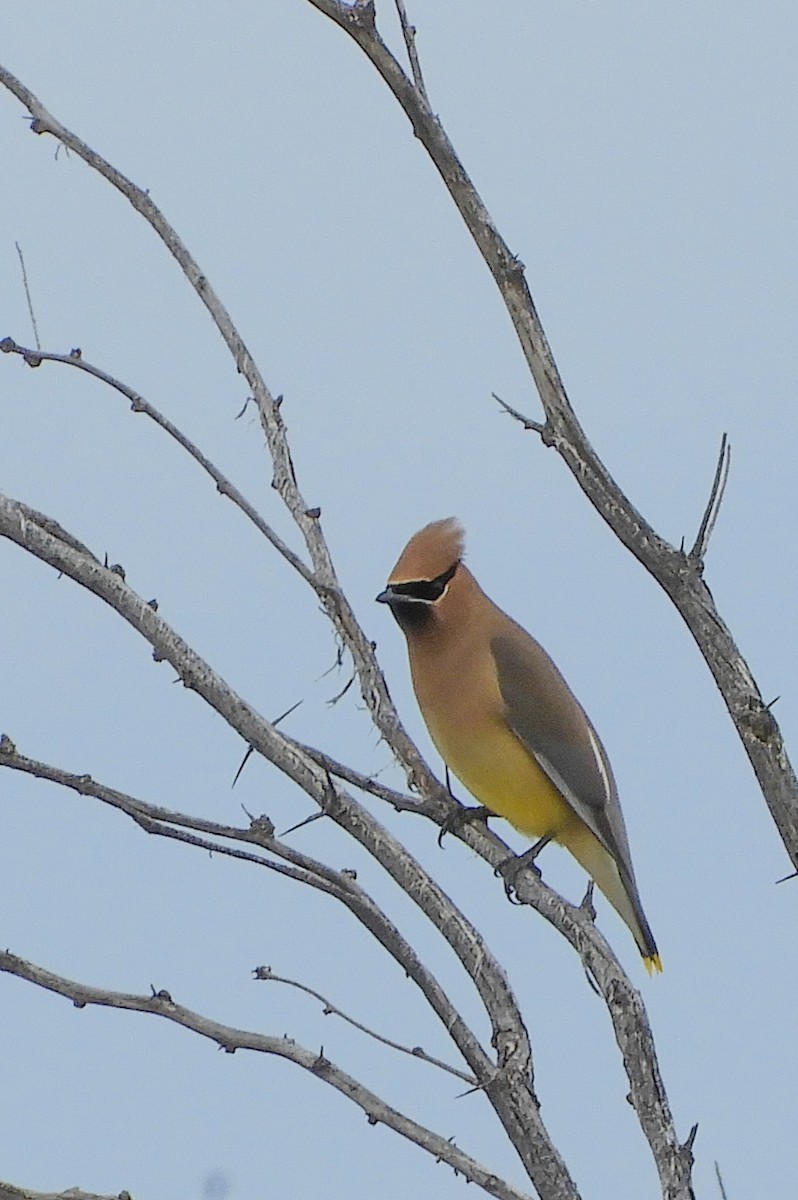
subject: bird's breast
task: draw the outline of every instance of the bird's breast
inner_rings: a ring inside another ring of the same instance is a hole
[[[558,836],[579,820],[529,752],[504,720],[504,710],[492,661],[476,664],[472,661],[465,670],[443,670],[443,664],[431,672],[421,671],[411,662],[415,691],[433,743],[450,770],[479,802],[529,837]]]

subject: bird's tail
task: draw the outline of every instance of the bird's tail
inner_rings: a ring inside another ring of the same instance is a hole
[[[568,831],[561,841],[595,882],[629,928],[644,960],[644,965],[649,975],[662,972],[662,964],[654,938],[644,913],[634,879],[624,879],[615,860],[586,826]]]

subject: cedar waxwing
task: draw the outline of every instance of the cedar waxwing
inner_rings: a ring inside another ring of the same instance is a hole
[[[649,972],[661,971],[661,961],[638,894],[625,827],[612,770],[605,751],[587,715],[542,647],[487,597],[462,561],[464,536],[460,523],[451,518],[431,523],[411,537],[377,600],[388,605],[406,637],[414,691],[432,740],[447,766],[488,811],[504,818],[525,835],[563,845],[585,869],[629,927]]]

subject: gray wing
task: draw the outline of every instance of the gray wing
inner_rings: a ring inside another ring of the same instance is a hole
[[[594,834],[617,863],[619,869],[636,891],[630,849],[612,770],[605,751],[589,719],[552,660],[533,638],[517,625],[516,636],[498,635],[491,642],[506,719],[562,797]]]

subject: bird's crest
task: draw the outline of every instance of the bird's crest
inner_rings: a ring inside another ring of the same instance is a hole
[[[436,579],[463,558],[464,549],[464,529],[454,516],[430,523],[414,534],[403,551],[389,578],[389,584]]]

